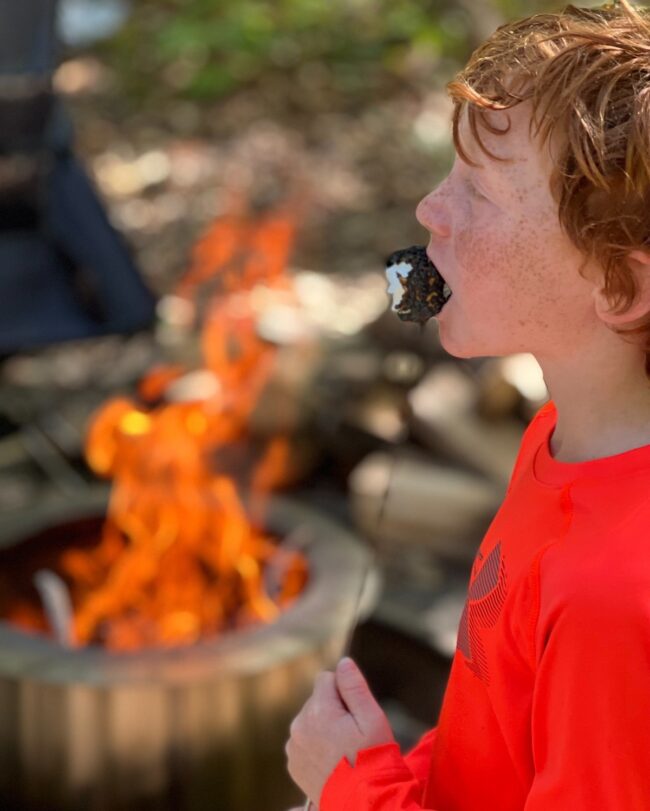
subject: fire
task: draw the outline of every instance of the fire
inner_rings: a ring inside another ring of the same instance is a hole
[[[305,557],[279,546],[271,536],[249,519],[235,480],[219,469],[219,452],[245,439],[250,415],[271,373],[276,348],[258,338],[250,292],[257,286],[290,292],[291,282],[285,271],[294,235],[294,219],[286,210],[255,220],[244,215],[221,217],[196,246],[190,268],[176,291],[178,296],[191,301],[200,285],[213,284],[219,289],[204,314],[201,341],[203,370],[192,373],[199,395],[182,390],[189,377],[181,365],[154,369],[140,384],[138,401],[121,397],[110,401],[97,413],[87,434],[87,460],[95,472],[114,481],[101,541],[92,551],[69,550],[61,556],[60,572],[70,585],[75,610],[74,631],[79,645],[98,641],[113,650],[192,643],[199,638],[256,622],[270,622],[303,588],[307,574]],[[275,437],[263,451],[246,484],[258,513],[268,493],[283,482],[288,473],[289,446],[285,437]],[[263,579],[269,560],[280,561],[283,576],[277,593],[269,596]]]

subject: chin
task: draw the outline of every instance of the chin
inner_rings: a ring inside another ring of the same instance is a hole
[[[523,350],[504,350],[500,351],[496,348],[490,349],[483,345],[482,347],[476,346],[464,346],[446,342],[441,340],[441,344],[443,348],[449,355],[459,359],[469,359],[485,357],[505,357]]]
[[[486,357],[503,357],[520,352],[527,351],[513,346],[507,347],[502,344],[490,343],[489,339],[482,339],[475,337],[469,338],[465,336],[457,337],[451,334],[439,322],[438,327],[438,335],[441,346],[450,356],[462,359],[468,359]]]
[[[450,356],[461,359],[465,359],[490,356],[492,353],[486,352],[485,345],[480,346],[473,342],[460,340],[456,340],[451,336],[445,333],[444,328],[439,328],[439,340],[442,347]]]

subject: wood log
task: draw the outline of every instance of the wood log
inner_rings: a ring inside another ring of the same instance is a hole
[[[526,424],[548,399],[549,395],[543,376],[542,371],[533,355],[528,353],[521,353],[503,357],[485,359],[476,373],[476,380],[478,387],[477,412],[489,422],[518,416]]]
[[[414,435],[433,451],[448,457],[455,462],[487,476],[498,485],[503,495],[510,478],[525,426],[518,419],[506,419],[489,423],[477,414],[478,390],[473,380],[454,363],[446,363],[435,367],[410,394],[411,424]]]
[[[314,417],[315,405],[311,391],[315,377],[320,367],[322,355],[322,349],[315,344],[294,344],[280,347],[275,358],[272,375],[260,394],[251,414],[249,429],[252,436],[259,437],[267,437],[303,433],[310,427]]]
[[[401,350],[413,352],[430,361],[441,361],[449,357],[445,352],[439,341],[437,324],[433,318],[421,328],[417,324],[400,321],[392,310],[387,306],[374,323],[370,324],[366,331],[368,336],[379,346],[386,350]],[[386,296],[386,306],[389,300]]]
[[[493,360],[496,370],[496,374],[519,392],[521,399],[519,414],[527,424],[539,409],[550,398],[540,366],[532,354],[528,353],[521,353]]]
[[[462,560],[471,560],[484,532],[499,506],[501,495],[494,483],[482,477],[435,463],[422,456],[377,452],[366,457],[351,474],[349,481],[352,514],[360,531],[382,550],[427,548],[447,557]]]

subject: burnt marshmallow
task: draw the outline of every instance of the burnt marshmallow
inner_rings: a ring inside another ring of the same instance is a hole
[[[440,312],[452,293],[444,279],[427,255],[425,246],[412,246],[405,249],[398,250],[391,254],[386,261],[386,275],[389,283],[387,291],[393,297],[392,308],[401,320],[423,324]]]

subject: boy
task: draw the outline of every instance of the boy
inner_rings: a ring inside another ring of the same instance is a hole
[[[455,655],[438,723],[407,756],[401,756],[387,721],[353,662],[344,658],[333,673],[320,673],[313,694],[293,723],[287,749],[289,773],[320,811],[478,811],[650,810],[650,116],[650,15],[622,2],[593,11],[571,7],[558,14],[539,15],[498,29],[448,88],[455,103],[454,136],[458,156],[448,177],[418,205],[417,219],[431,233],[427,252],[453,291],[438,318],[440,342],[452,356],[465,357],[532,352],[541,365],[551,397],[526,429],[505,500],[484,537],[473,567]]]

